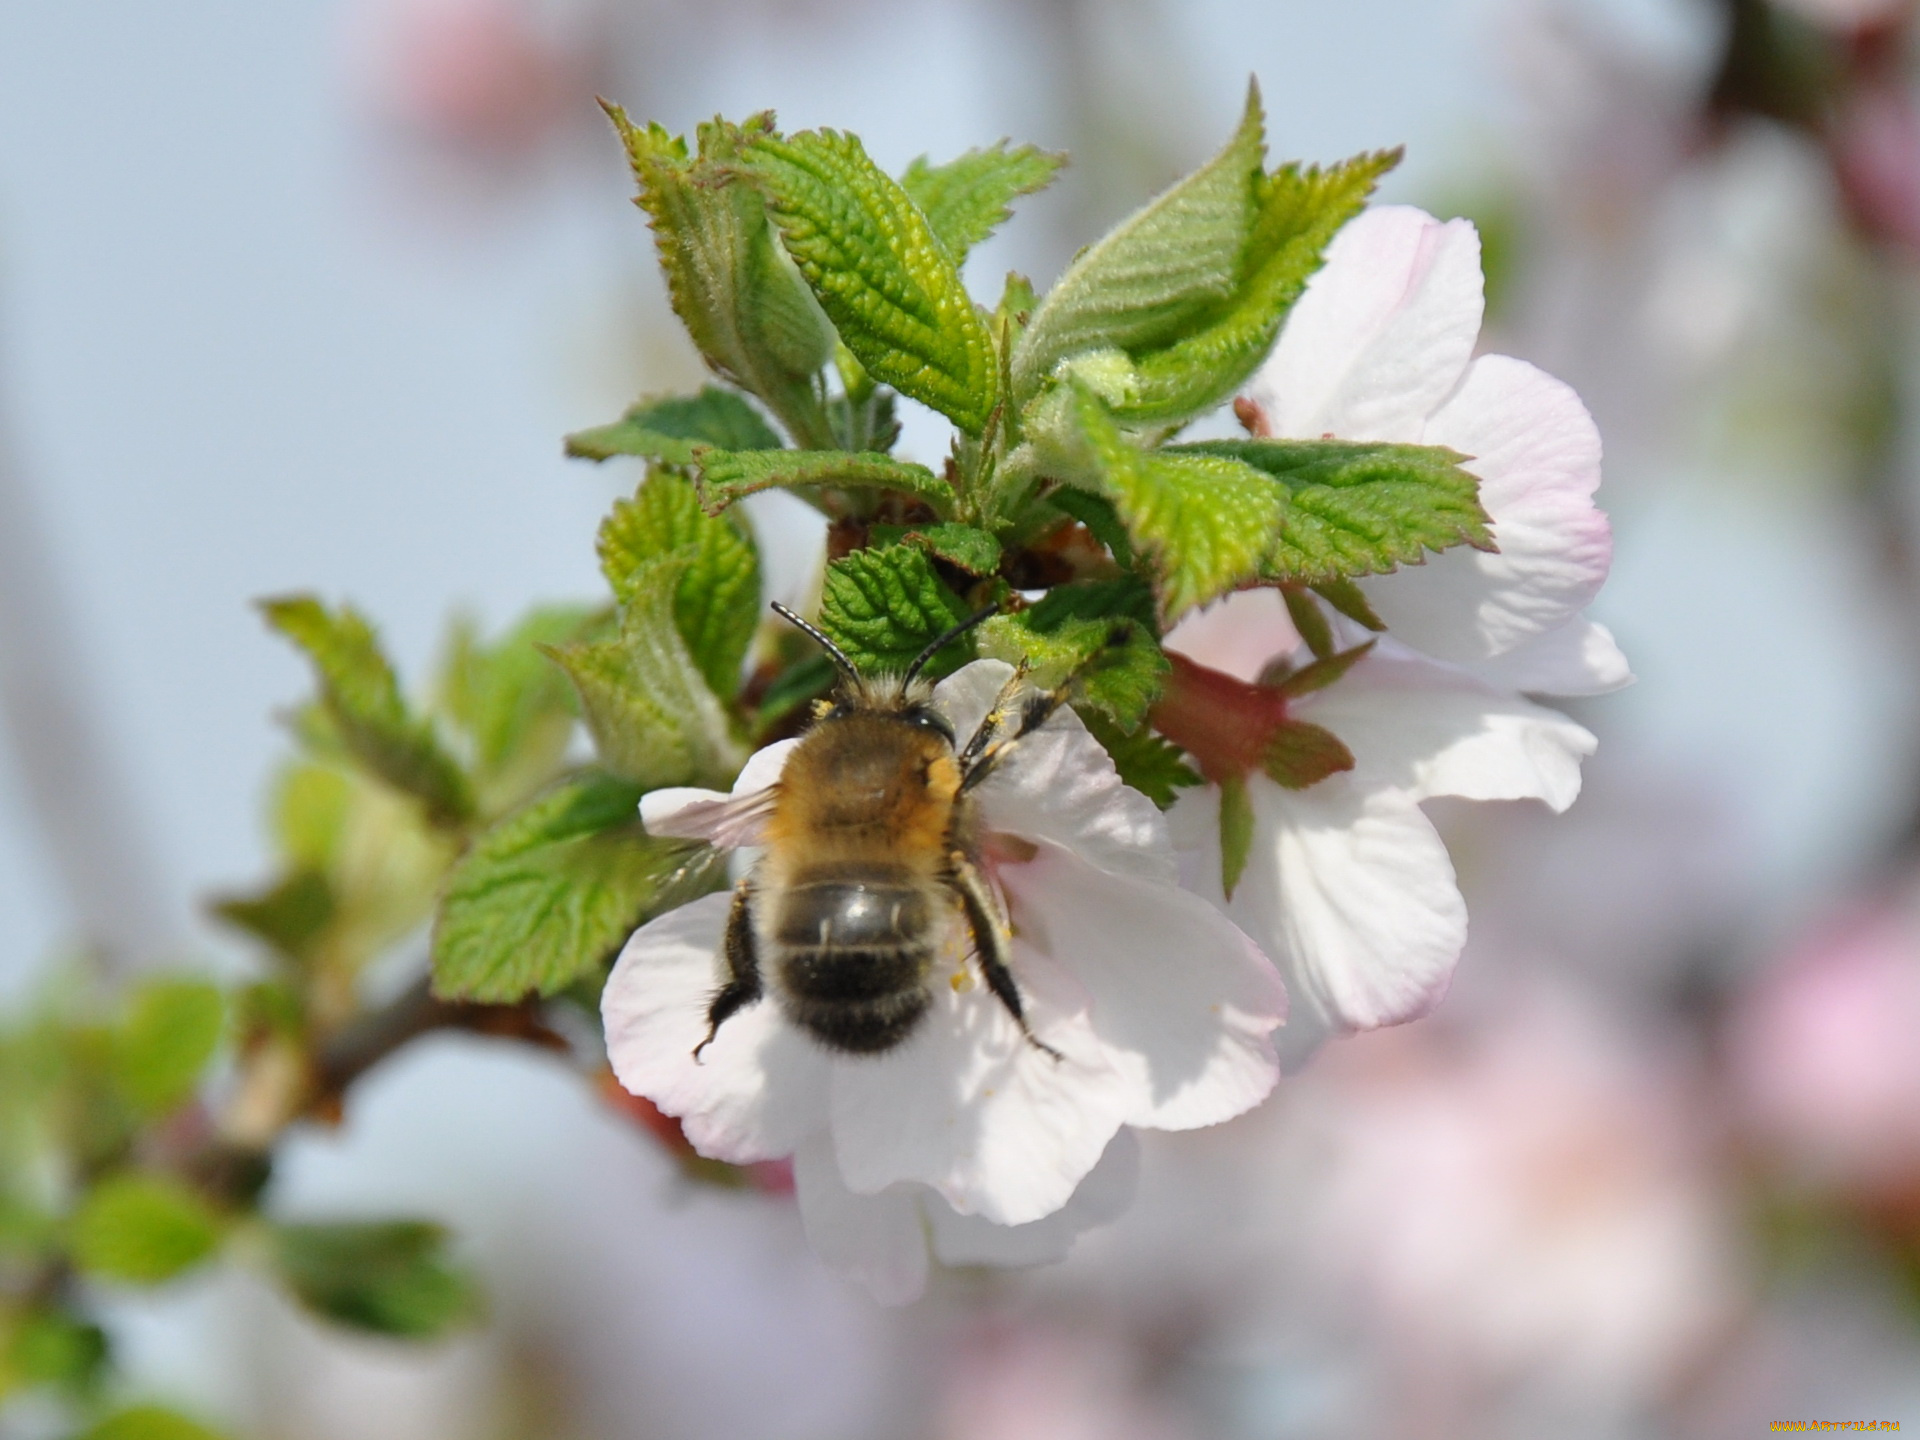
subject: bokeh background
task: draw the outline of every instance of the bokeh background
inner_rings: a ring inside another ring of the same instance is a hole
[[[561,1066],[497,1042],[440,1037],[412,1047],[357,1088],[342,1128],[296,1135],[273,1182],[281,1211],[418,1211],[450,1220],[493,1295],[485,1328],[427,1349],[343,1337],[302,1318],[241,1265],[107,1305],[136,1389],[260,1440],[1345,1440],[1349,1437],[1740,1437],[1779,1419],[1920,1420],[1920,296],[1920,133],[1911,11],[1899,0],[300,0],[83,1],[0,7],[0,1013],[22,1010],[80,955],[113,972],[247,962],[201,918],[204,896],[263,873],[262,785],[287,747],[273,719],[308,683],[247,602],[299,587],[353,600],[377,618],[404,671],[424,674],[453,607],[500,626],[532,601],[593,594],[592,527],[635,473],[563,462],[557,437],[695,378],[595,93],[680,130],[715,112],[856,129],[888,169],[1007,136],[1073,152],[1073,167],[971,261],[982,294],[1010,267],[1048,282],[1077,247],[1216,147],[1258,74],[1276,153],[1321,160],[1405,142],[1384,196],[1480,223],[1489,263],[1490,344],[1570,380],[1600,419],[1618,560],[1599,605],[1641,678],[1578,712],[1603,741],[1571,814],[1464,804],[1443,813],[1474,919],[1456,990],[1433,1020],[1333,1046],[1254,1115],[1212,1132],[1148,1138],[1140,1204],[1051,1271],[947,1277],[913,1310],[879,1313],[811,1258],[786,1200],[701,1186]],[[758,513],[768,543],[803,548],[795,512]],[[937,455],[940,427],[915,415],[903,448]],[[18,1408],[0,1414],[0,1437],[40,1434]]]

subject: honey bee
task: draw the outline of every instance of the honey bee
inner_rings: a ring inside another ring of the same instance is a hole
[[[1055,713],[1064,696],[1030,689],[1017,671],[963,748],[931,700],[932,687],[921,671],[943,647],[997,610],[990,606],[937,638],[899,675],[862,676],[834,642],[782,605],[772,608],[823,646],[841,675],[833,697],[823,701],[764,800],[763,856],[736,889],[722,945],[726,978],[707,1009],[708,1035],[694,1053],[697,1058],[728,1018],[772,992],[789,1019],[831,1050],[860,1055],[888,1052],[912,1034],[930,1007],[933,970],[954,919],[961,921],[987,987],[1034,1046],[1059,1058],[1028,1029],[1021,994],[1008,965],[1010,932],[981,863],[971,794],[1019,740]]]

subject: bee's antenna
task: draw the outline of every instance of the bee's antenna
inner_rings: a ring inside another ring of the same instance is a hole
[[[779,602],[772,602],[771,607],[776,613],[811,637],[824,648],[836,666],[850,682],[858,683],[860,677],[852,662],[838,646],[824,633]]]
[[[917,657],[908,668],[903,678],[903,684],[910,684],[939,651],[964,633],[998,613],[1001,603],[997,599],[978,612],[958,623],[932,641]]]

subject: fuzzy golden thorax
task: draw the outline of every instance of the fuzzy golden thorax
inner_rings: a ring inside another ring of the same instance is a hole
[[[777,884],[792,883],[804,874],[872,868],[897,869],[916,879],[932,879],[943,869],[961,779],[952,744],[944,735],[899,714],[863,709],[829,713],[802,737],[782,772],[777,800],[766,830],[768,877]]]

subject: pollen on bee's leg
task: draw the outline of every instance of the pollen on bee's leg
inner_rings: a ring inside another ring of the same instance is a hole
[[[941,948],[941,961],[951,967],[947,981],[955,994],[966,994],[977,984],[971,963],[971,950],[960,939],[957,934],[949,934]]]

